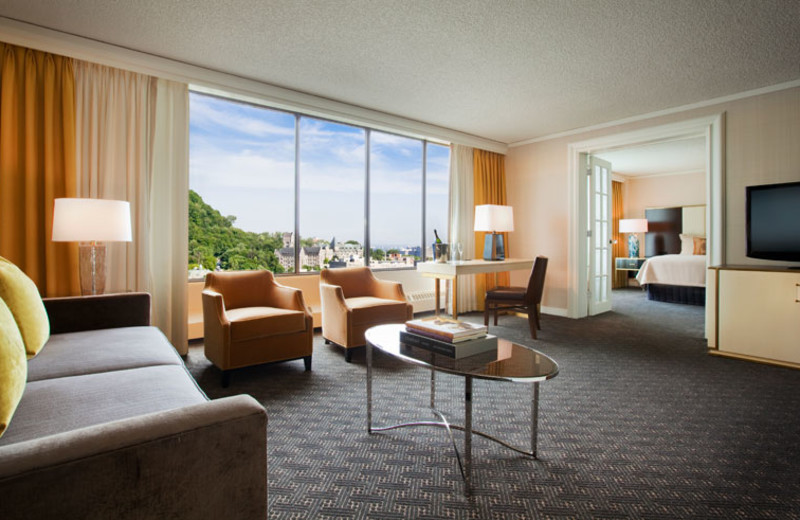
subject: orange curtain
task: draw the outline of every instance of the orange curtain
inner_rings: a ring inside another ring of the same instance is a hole
[[[79,294],[78,248],[76,243],[54,243],[51,239],[54,198],[76,196],[75,152],[74,79],[72,60],[43,52],[0,43],[0,254],[20,267],[36,284],[42,296],[62,296]]]
[[[616,266],[616,257],[627,257],[627,246],[623,236],[619,232],[619,222],[623,214],[623,182],[612,181],[612,239],[613,243],[612,250],[612,266]],[[615,271],[612,280],[612,288],[620,288],[627,286],[627,275],[628,271]]]
[[[483,150],[475,149],[473,154],[474,160],[474,202],[475,206],[486,204],[506,205],[505,159],[503,155]],[[486,289],[495,286],[495,275],[498,285],[509,285],[510,277],[508,272],[493,274],[476,275],[476,282],[475,287],[478,310],[484,310],[484,300]],[[483,258],[484,238],[487,233],[483,232],[475,232],[475,258]],[[503,234],[505,249],[505,254],[507,258],[511,257],[507,232]]]

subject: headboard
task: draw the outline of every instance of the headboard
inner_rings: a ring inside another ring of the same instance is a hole
[[[699,236],[705,236],[705,205],[691,206],[645,209],[645,217],[648,222],[648,231],[645,235],[645,254],[646,258],[667,254],[680,254],[681,250],[680,234]]]
[[[679,254],[681,250],[681,243],[679,235],[682,231],[682,207],[674,207],[672,208],[645,209],[645,217],[648,222],[648,232],[645,233],[645,254],[647,258],[667,254]]]

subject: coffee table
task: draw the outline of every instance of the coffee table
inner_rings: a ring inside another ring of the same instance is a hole
[[[478,435],[519,453],[535,458],[537,449],[539,384],[558,375],[558,366],[556,362],[544,354],[528,347],[498,338],[498,350],[459,359],[455,359],[417,347],[410,346],[400,342],[398,333],[406,327],[400,324],[375,326],[366,331],[367,384],[367,429],[369,434],[405,427],[430,426],[443,428],[447,431],[454,449],[462,477],[465,483],[464,492],[468,497],[471,489],[472,455],[472,434]],[[374,347],[401,361],[431,369],[430,392],[430,409],[441,421],[417,421],[379,427],[373,426],[372,419],[373,351]],[[472,429],[472,381],[476,378],[500,382],[527,383],[532,385],[531,408],[531,443],[530,450],[517,447],[488,434]],[[437,371],[463,377],[465,384],[464,398],[465,422],[463,426],[450,424],[445,416],[435,408],[435,375]],[[453,433],[454,429],[464,432],[463,462]]]

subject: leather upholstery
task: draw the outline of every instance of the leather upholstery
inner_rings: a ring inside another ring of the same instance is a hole
[[[390,323],[403,323],[413,318],[413,306],[406,301],[401,283],[378,280],[366,266],[361,268],[325,269],[320,272],[320,290],[322,309],[322,334],[325,339],[348,349],[366,345],[364,334],[368,328],[376,325]]]
[[[489,315],[494,314],[494,325],[497,325],[498,310],[511,309],[524,310],[528,315],[529,327],[532,338],[537,339],[537,329],[541,329],[539,308],[542,298],[548,258],[540,256],[535,259],[529,279],[527,287],[496,287],[486,292],[484,310],[484,324],[488,326]]]
[[[204,320],[204,345],[206,357],[224,371],[251,365],[302,358],[307,358],[307,368],[312,354],[313,325],[311,312],[305,304],[302,291],[277,284],[272,273],[265,270],[253,271],[212,272],[207,274],[202,296]]]

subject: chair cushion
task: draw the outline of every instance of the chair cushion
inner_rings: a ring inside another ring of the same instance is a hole
[[[25,347],[28,359],[35,356],[48,340],[50,332],[49,320],[42,300],[35,283],[15,265],[4,258],[0,257],[0,296],[8,306],[19,328]]]
[[[486,292],[486,299],[497,300],[507,302],[515,302],[524,303],[526,295],[526,288],[522,287],[497,287]]]
[[[231,341],[241,341],[261,337],[288,334],[304,331],[306,329],[305,314],[300,311],[270,307],[245,307],[225,311],[231,325]]]
[[[352,311],[352,325],[388,323],[404,323],[407,319],[407,306],[406,302],[365,296],[361,297],[346,298],[346,304]]]
[[[24,392],[27,372],[27,363],[25,350],[21,334],[11,312],[4,301],[0,298],[0,435],[1,437],[8,426]]]

